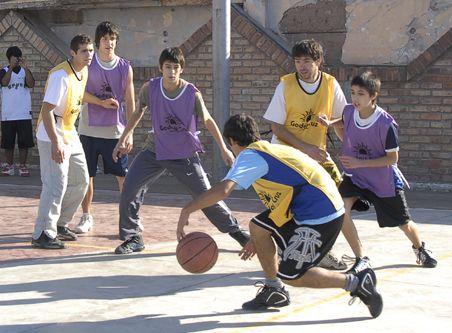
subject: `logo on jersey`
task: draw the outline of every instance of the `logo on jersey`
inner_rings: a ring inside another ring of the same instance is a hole
[[[359,143],[353,147],[353,150],[355,154],[356,158],[361,159],[371,159],[372,157],[372,149],[371,149],[364,143]]]
[[[113,96],[112,88],[111,87],[108,83],[104,82],[103,82],[99,92],[96,93],[95,96],[101,99],[105,99],[112,98]]]
[[[183,124],[178,118],[171,115],[168,115],[165,119],[164,124],[160,126],[160,130],[163,131],[176,132],[180,132],[185,130],[185,128]]]
[[[259,192],[258,195],[261,200],[268,209],[273,210],[278,206],[278,202],[280,198],[281,200],[282,194],[282,193],[278,191],[272,196],[270,193],[266,192]]]
[[[322,243],[320,239],[321,234],[315,230],[311,228],[307,227],[300,227],[295,230],[295,235],[290,238],[288,247],[283,251],[282,260],[285,261],[289,259],[297,262],[295,269],[299,269],[306,263],[311,263],[315,261],[320,255],[316,250],[321,247]]]
[[[317,116],[312,109],[308,109],[300,118],[300,122],[292,121],[291,120],[290,126],[298,128],[304,130],[308,129],[312,127],[318,127]]]

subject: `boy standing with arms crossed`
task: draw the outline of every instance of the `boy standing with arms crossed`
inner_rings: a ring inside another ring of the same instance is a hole
[[[144,84],[140,91],[139,98],[139,106],[130,119],[113,153],[113,158],[117,159],[119,155],[128,153],[132,147],[126,144],[147,108],[151,115],[153,130],[149,137],[149,141],[146,148],[137,155],[132,164],[125,180],[120,202],[120,223],[119,228],[120,238],[125,241],[115,249],[115,254],[124,254],[141,251],[145,248],[140,229],[140,219],[138,213],[148,187],[167,170],[196,197],[210,188],[210,183],[200,161],[199,155],[203,150],[197,131],[197,122],[200,118],[220,148],[223,159],[227,165],[232,165],[234,158],[232,152],[227,149],[217,125],[205,107],[201,94],[194,85],[180,78],[184,68],[185,60],[181,50],[176,47],[163,49],[159,59],[159,67],[163,77],[153,78]],[[249,234],[243,231],[229,209],[224,202],[219,202],[203,210],[210,221],[222,232],[227,233],[243,247],[249,242]]]
[[[350,225],[354,241],[349,242],[356,257],[363,258],[363,249],[353,222],[351,218],[351,208],[358,196],[368,200],[374,205],[380,227],[399,227],[411,242],[418,263],[424,267],[434,268],[438,263],[434,258],[432,252],[426,249],[425,244],[421,239],[416,224],[411,220],[403,188],[406,181],[397,166],[399,146],[397,130],[398,126],[393,117],[376,104],[376,99],[379,93],[381,84],[379,79],[370,72],[366,72],[352,79],[351,86],[352,104],[345,107],[342,118],[332,121],[328,121],[326,116],[321,117],[323,123],[329,125],[336,123],[341,128],[343,141],[342,152],[340,158],[344,171],[344,179],[339,188],[341,194],[344,200],[345,208],[344,224]],[[356,273],[363,269],[363,265],[355,264],[352,270]]]
[[[88,189],[82,204],[83,215],[75,229],[75,233],[85,233],[93,228],[93,217],[91,213],[91,207],[94,189],[94,179],[96,175],[99,155],[102,156],[104,174],[112,173],[116,178],[121,192],[128,165],[127,155],[121,157],[115,162],[112,158],[112,153],[124,129],[128,119],[135,109],[133,77],[133,72],[129,62],[114,53],[119,39],[119,28],[108,21],[104,21],[97,26],[95,34],[95,45],[98,50],[94,55],[93,60],[88,69],[89,76],[86,88],[87,92],[101,99],[114,98],[120,103],[117,110],[107,109],[95,104],[89,104],[82,109],[78,130],[85,153],[90,179]]]
[[[2,90],[1,127],[1,146],[5,151],[6,162],[1,171],[1,176],[10,176],[14,175],[14,166],[13,162],[15,141],[17,135],[19,152],[19,167],[18,171],[20,176],[29,176],[29,171],[26,165],[28,153],[28,149],[34,147],[33,137],[31,100],[30,89],[34,87],[35,81],[31,72],[28,68],[25,61],[22,57],[22,52],[18,46],[13,46],[7,49],[6,55],[10,64],[0,71],[0,77]]]

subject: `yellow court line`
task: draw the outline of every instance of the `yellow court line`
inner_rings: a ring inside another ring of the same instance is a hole
[[[325,299],[320,300],[306,305],[297,307],[291,311],[284,313],[272,316],[266,320],[260,325],[256,325],[249,327],[238,328],[230,332],[240,332],[253,330],[261,326],[265,326],[267,322],[274,322],[284,318],[292,316],[298,314],[304,310],[318,306],[332,301],[340,298],[349,294],[349,292],[343,291],[341,293],[331,296]],[[418,267],[413,267],[409,268],[403,268],[398,271],[378,279],[379,280],[387,280],[406,273],[414,269],[418,269]],[[451,253],[438,257],[439,261],[452,257],[452,253]],[[281,323],[282,325],[285,323]]]

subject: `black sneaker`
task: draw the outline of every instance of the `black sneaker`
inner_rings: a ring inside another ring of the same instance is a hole
[[[367,200],[360,198],[358,198],[354,203],[352,206],[351,210],[355,210],[359,212],[368,211],[370,207],[370,202]]]
[[[345,272],[347,274],[351,274],[356,275],[360,272],[368,268],[371,268],[370,261],[370,259],[366,256],[363,257],[359,257],[355,258],[355,262],[352,267]],[[343,259],[344,261],[344,257],[343,255]]]
[[[241,309],[248,310],[260,310],[265,309],[269,307],[282,307],[286,306],[290,304],[290,299],[288,291],[284,287],[280,288],[271,287],[266,285],[261,281],[255,282],[255,286],[260,287],[259,291],[254,299],[243,304]]]
[[[422,266],[428,268],[433,268],[437,266],[437,260],[433,258],[433,253],[429,250],[425,249],[425,244],[426,243],[422,242],[422,246],[418,249],[414,248],[414,246],[412,247],[417,259],[417,263]]]
[[[241,229],[237,230],[239,231],[234,232],[230,232],[229,235],[235,240],[243,247],[248,243],[251,237],[250,236],[247,232]]]
[[[49,249],[62,249],[66,248],[65,244],[62,242],[57,238],[52,239],[45,234],[43,231],[38,239],[32,239],[31,243],[34,248]]]
[[[353,303],[357,296],[368,308],[372,317],[374,318],[378,317],[381,313],[383,308],[383,300],[381,296],[376,289],[377,280],[374,272],[371,268],[367,268],[356,275],[359,280],[358,286],[355,291],[354,291],[349,294],[353,297],[349,304]]]
[[[63,241],[76,241],[77,239],[77,235],[67,227],[57,226],[57,238]]]
[[[129,254],[135,252],[140,252],[144,250],[145,246],[141,235],[136,235],[134,236],[133,236],[129,239],[125,241],[115,249],[115,253],[118,254]]]

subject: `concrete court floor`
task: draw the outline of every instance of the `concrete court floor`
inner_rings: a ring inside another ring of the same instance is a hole
[[[452,324],[452,250],[449,242],[452,235],[452,220],[451,193],[436,194],[434,198],[414,200],[416,204],[411,213],[419,227],[421,234],[438,258],[440,264],[434,270],[417,267],[408,241],[400,230],[379,230],[373,212],[356,214],[355,219],[361,238],[377,274],[379,290],[384,298],[384,311],[378,319],[371,319],[366,306],[358,301],[351,306],[347,304],[350,298],[345,291],[337,289],[318,290],[288,287],[293,303],[283,309],[254,313],[245,313],[240,308],[242,303],[252,298],[257,290],[252,284],[262,277],[257,259],[245,262],[240,261],[237,256],[238,247],[232,239],[216,231],[200,213],[195,216],[187,230],[211,232],[220,248],[220,255],[216,266],[207,273],[199,275],[188,274],[179,267],[175,258],[175,225],[180,207],[190,199],[185,195],[149,193],[142,211],[145,229],[144,234],[147,250],[141,253],[127,256],[117,256],[111,253],[117,244],[117,192],[96,189],[94,206],[96,219],[95,229],[75,242],[69,243],[69,249],[58,251],[33,250],[29,244],[40,191],[32,180],[14,179],[1,179],[0,190],[0,328],[0,333],[31,332],[125,332],[261,332],[314,330],[320,332],[424,332],[434,329],[438,332],[450,332]],[[254,198],[233,198],[228,202],[243,225],[263,207]],[[335,246],[335,252],[352,254],[341,235]]]

